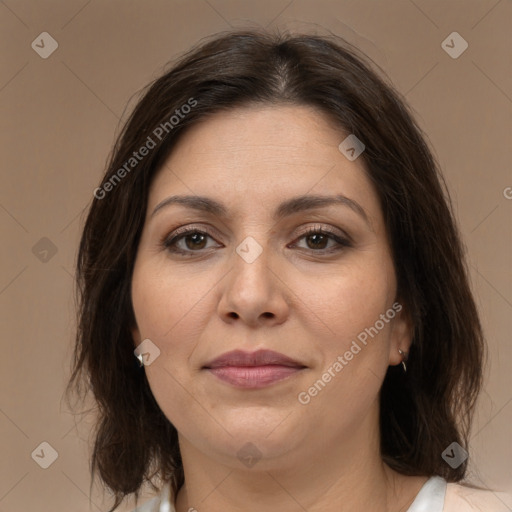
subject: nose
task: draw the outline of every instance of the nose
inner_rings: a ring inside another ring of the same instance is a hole
[[[272,268],[272,263],[268,249],[264,249],[260,255],[252,262],[246,261],[234,251],[232,270],[227,274],[218,307],[218,313],[223,320],[228,323],[242,322],[250,327],[267,326],[277,325],[283,323],[289,315],[289,305],[287,300],[288,288],[280,276],[277,268]]]

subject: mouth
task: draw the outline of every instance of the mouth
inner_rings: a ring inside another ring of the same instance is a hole
[[[252,353],[236,350],[224,354],[208,363],[203,368],[217,378],[236,387],[250,389],[255,389],[262,388],[296,375],[307,367],[301,363],[282,354],[273,351],[265,350],[261,350]]]

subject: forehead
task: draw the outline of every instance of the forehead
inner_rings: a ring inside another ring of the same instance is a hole
[[[268,205],[282,200],[284,196],[292,196],[310,193],[321,194],[341,193],[365,204],[371,212],[371,203],[377,203],[377,198],[366,172],[362,158],[350,161],[341,153],[338,147],[348,134],[338,127],[326,116],[314,108],[306,106],[281,106],[251,106],[214,114],[192,126],[181,138],[165,163],[155,177],[151,188],[148,208],[152,208],[170,194],[179,193],[208,195],[222,202],[250,202],[254,205]]]

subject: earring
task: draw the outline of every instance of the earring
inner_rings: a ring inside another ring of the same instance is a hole
[[[401,363],[405,374],[406,371],[407,373],[407,369],[406,364],[408,358],[408,354],[404,352],[400,349],[398,349],[398,351],[403,358]]]

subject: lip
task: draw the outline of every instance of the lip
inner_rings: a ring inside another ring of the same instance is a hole
[[[235,350],[221,355],[205,365],[203,368],[219,379],[236,387],[255,389],[265,387],[282,380],[297,374],[307,366],[280,353],[268,350],[261,350],[254,352],[246,352],[239,350]]]

